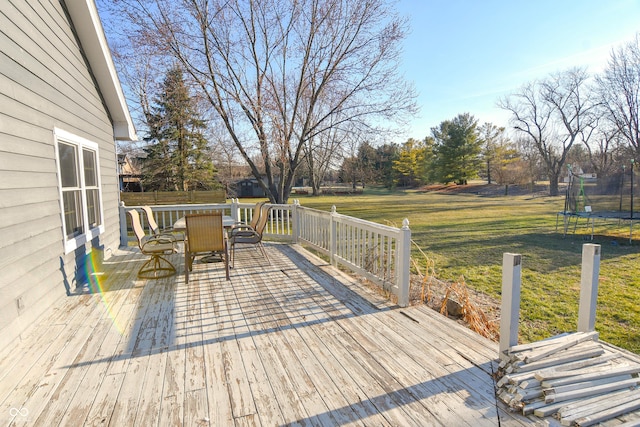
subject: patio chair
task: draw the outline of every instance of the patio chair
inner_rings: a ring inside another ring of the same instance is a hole
[[[172,263],[163,256],[177,252],[175,239],[172,240],[164,236],[146,236],[141,223],[139,213],[135,210],[131,210],[127,212],[131,220],[133,230],[138,242],[139,249],[144,254],[151,257],[145,262],[138,272],[138,278],[155,279],[167,277],[176,274],[176,270]]]
[[[231,247],[231,266],[234,267],[235,257],[235,246],[238,244],[250,244],[255,245],[270,264],[270,261],[262,243],[263,233],[267,223],[271,207],[269,206],[263,205],[260,210],[259,218],[254,229],[245,229],[231,230],[230,234],[229,243]]]
[[[174,234],[171,228],[160,229],[156,221],[151,208],[148,206],[143,206],[141,207],[145,214],[151,233],[155,236],[163,236],[170,239],[177,240],[184,240],[182,233]]]
[[[236,233],[241,230],[251,233],[250,232],[255,229],[260,218],[262,207],[266,204],[266,201],[255,203],[252,213],[251,222],[238,222],[232,226],[231,231],[232,233]]]
[[[186,223],[185,244],[185,282],[189,283],[189,276],[196,256],[205,254],[209,255],[216,254],[220,255],[225,265],[226,279],[230,281],[229,270],[229,264],[226,234],[223,227],[222,216],[222,212],[210,212],[212,213],[194,214],[186,215],[185,219]]]

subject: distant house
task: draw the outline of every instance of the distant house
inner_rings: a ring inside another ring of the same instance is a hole
[[[2,28],[0,32],[0,198],[0,296],[0,344],[3,348],[14,342],[28,325],[61,302],[65,295],[77,293],[87,283],[90,260],[99,261],[102,256],[107,257],[119,245],[118,182],[115,140],[134,140],[135,132],[93,0],[58,0],[54,1],[0,1]]]
[[[142,181],[142,176],[140,164],[140,159],[136,157],[131,157],[125,154],[118,154],[118,167],[119,187],[121,192],[143,192]]]

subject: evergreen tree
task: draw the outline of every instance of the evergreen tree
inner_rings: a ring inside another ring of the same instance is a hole
[[[366,183],[374,182],[377,178],[377,172],[375,168],[376,158],[376,150],[369,142],[365,141],[358,148],[358,165],[359,175],[364,190]]]
[[[147,156],[143,171],[143,181],[146,189],[165,191],[177,190],[184,191],[196,189],[210,189],[216,187],[214,176],[215,171],[208,150],[208,143],[203,134],[206,124],[200,117],[196,104],[190,96],[180,67],[175,66],[167,72],[159,95],[147,116],[150,145],[146,148]]]
[[[398,173],[400,179],[403,186],[413,186],[422,184],[428,182],[428,173],[432,151],[431,141],[428,137],[423,141],[417,141],[411,137],[402,147],[399,152],[397,159],[393,163],[394,170]]]
[[[338,172],[338,176],[339,182],[346,183],[351,183],[354,190],[358,179],[358,158],[355,156],[350,156],[344,158],[340,168]]]
[[[399,149],[397,144],[392,143],[390,144],[384,144],[376,149],[376,159],[374,167],[377,172],[377,181],[384,185],[387,188],[393,188],[396,182],[396,173],[393,166],[393,162],[397,159]]]
[[[436,143],[434,137],[426,136],[422,142],[423,149],[423,153],[422,168],[420,172],[422,179],[424,183],[431,183],[437,181],[437,178],[435,166],[435,147]]]
[[[455,182],[459,184],[466,184],[468,180],[477,177],[481,166],[480,154],[482,150],[482,141],[478,136],[476,119],[468,113],[458,115],[455,119],[442,122],[440,126],[432,129],[435,145],[434,150],[435,158],[434,163],[437,180],[443,183]]]

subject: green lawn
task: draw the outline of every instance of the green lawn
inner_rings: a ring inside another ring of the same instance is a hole
[[[328,211],[335,204],[337,212],[389,225],[400,226],[404,217],[409,219],[413,240],[435,263],[437,277],[444,280],[457,280],[462,274],[468,286],[499,298],[501,290],[501,269],[503,252],[523,254],[521,317],[521,341],[533,341],[563,332],[575,330],[577,323],[582,244],[589,241],[590,229],[580,222],[576,233],[563,238],[562,227],[556,233],[556,212],[563,209],[564,197],[499,196],[485,197],[469,194],[451,194],[408,192],[367,189],[363,195],[343,196],[297,197],[302,205]],[[599,293],[596,326],[602,339],[640,354],[640,227],[636,226],[633,245],[629,245],[629,224],[597,221],[594,242],[602,246]],[[414,257],[419,260],[423,258],[414,248]]]

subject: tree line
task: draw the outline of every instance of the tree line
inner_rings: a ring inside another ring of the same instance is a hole
[[[612,51],[606,67],[602,73],[591,77],[585,68],[574,68],[552,74],[545,78],[527,83],[514,93],[499,100],[497,105],[510,112],[509,128],[499,127],[491,123],[480,125],[472,115],[464,113],[431,129],[431,134],[421,140],[410,139],[401,145],[384,146],[377,151],[364,144],[356,154],[343,162],[341,174],[346,182],[375,180],[386,185],[417,186],[435,182],[464,184],[470,179],[481,177],[500,184],[519,184],[534,183],[539,180],[549,180],[549,195],[558,195],[560,179],[572,165],[577,165],[583,171],[602,177],[633,168],[640,160],[640,36],[636,36],[634,40]],[[384,168],[377,169],[378,161],[371,158],[390,159]]]
[[[377,148],[368,143],[364,143],[359,147],[355,156],[345,158],[341,166],[339,174],[340,180],[351,183],[354,187],[358,184],[375,183],[390,187],[417,187],[428,184],[435,183],[465,185],[471,179],[483,177],[490,183],[511,184],[522,184],[535,181],[538,172],[531,169],[512,141],[506,135],[505,129],[488,122],[479,127],[477,120],[470,113],[463,113],[450,120],[443,121],[439,126],[432,129],[432,134],[421,140],[411,138],[402,144],[384,144]]]
[[[568,163],[574,162],[600,175],[610,174],[632,159],[640,161],[639,101],[640,73],[640,43],[637,39],[613,51],[605,72],[591,77],[585,69],[569,69],[526,84],[497,103],[511,114],[508,128],[489,123],[480,124],[469,112],[461,114],[432,128],[430,135],[399,144],[388,142],[416,110],[414,89],[398,73],[399,51],[408,30],[406,19],[399,17],[388,2],[381,0],[358,2],[347,0],[259,0],[201,0],[192,3],[175,0],[98,0],[99,7],[119,19],[107,23],[112,50],[139,122],[147,133],[145,180],[148,188],[185,189],[207,188],[229,181],[240,163],[252,174],[272,202],[287,202],[293,186],[304,180],[317,193],[323,182],[333,175],[352,185],[376,182],[388,186],[416,186],[434,182],[463,184],[479,176],[504,184],[550,180],[550,194],[557,194],[559,181]]]

